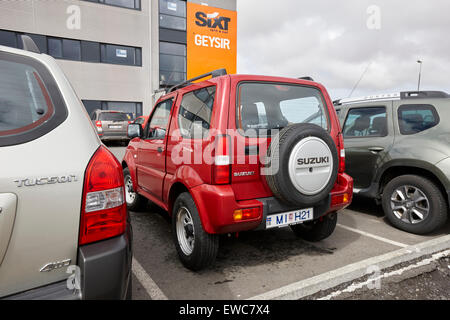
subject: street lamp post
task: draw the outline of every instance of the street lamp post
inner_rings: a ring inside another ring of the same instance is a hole
[[[417,91],[420,91],[421,75],[422,65],[423,62],[421,60],[417,60],[417,63],[421,64],[420,65],[419,76],[418,83],[418,87]]]

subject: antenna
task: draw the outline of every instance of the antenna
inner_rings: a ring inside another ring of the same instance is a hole
[[[364,76],[367,72],[372,63],[372,61],[370,62],[369,63],[359,79],[353,88],[348,97],[349,98],[350,98],[356,89],[363,78]]]

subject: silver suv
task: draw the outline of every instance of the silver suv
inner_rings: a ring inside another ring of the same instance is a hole
[[[97,133],[102,141],[120,141],[128,143],[129,139],[127,135],[128,124],[132,121],[128,113],[117,111],[95,110],[91,115],[91,120],[95,125],[97,129]]]
[[[30,38],[22,37],[25,51],[0,46],[0,157],[1,161],[0,180],[0,298],[13,299],[104,299],[131,298],[131,245],[132,235],[124,197],[124,183],[121,165],[113,155],[101,143],[86,111],[66,78],[54,59],[49,56],[41,54]]]

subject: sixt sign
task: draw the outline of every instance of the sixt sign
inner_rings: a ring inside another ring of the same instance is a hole
[[[207,27],[211,29],[219,29],[224,31],[228,31],[229,29],[229,24],[231,20],[231,18],[222,16],[217,12],[215,12],[211,14],[207,14],[203,12],[200,11],[196,13],[196,20],[195,22],[197,26],[202,27]]]

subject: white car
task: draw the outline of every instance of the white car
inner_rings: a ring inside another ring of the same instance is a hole
[[[123,171],[121,165],[108,149],[103,146],[87,113],[70,84],[53,58],[40,53],[31,38],[22,35],[24,51],[0,45],[0,288],[0,299],[122,299],[131,297],[131,247],[132,235],[124,195]]]

